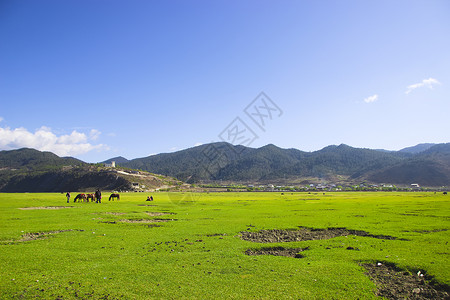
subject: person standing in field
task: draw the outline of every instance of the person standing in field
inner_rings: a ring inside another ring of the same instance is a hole
[[[67,199],[67,203],[69,203],[70,199],[70,192],[67,192],[66,195]]]
[[[97,189],[95,193],[96,203],[101,203],[101,193],[99,189]]]

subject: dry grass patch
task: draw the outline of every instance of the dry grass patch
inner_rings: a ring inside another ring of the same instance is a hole
[[[148,215],[153,217],[154,216],[172,215],[175,213],[167,212],[144,212]]]
[[[173,221],[173,219],[122,219],[118,221],[120,222],[127,223],[151,223],[166,222]]]
[[[74,208],[74,206],[46,206],[44,207],[29,207],[19,208],[17,209],[24,210],[42,210],[46,209],[53,210],[69,208]]]

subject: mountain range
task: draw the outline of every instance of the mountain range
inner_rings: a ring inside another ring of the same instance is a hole
[[[72,191],[99,188],[110,190],[130,189],[136,179],[126,172],[118,170],[140,170],[142,176],[148,179],[146,184],[156,188],[181,184],[177,180],[189,183],[200,183],[223,182],[228,183],[298,185],[327,182],[342,185],[349,185],[361,183],[408,185],[415,183],[424,186],[435,187],[450,186],[450,143],[440,144],[421,144],[398,151],[375,150],[351,147],[345,144],[328,146],[318,151],[306,152],[295,149],[283,149],[271,144],[258,148],[252,148],[220,142],[202,145],[171,153],[165,153],[129,160],[121,156],[110,159],[102,163],[116,162],[117,169],[104,168],[102,164],[89,164],[71,157],[61,157],[49,152],[43,152],[27,148],[8,151],[0,151],[0,192]]]
[[[373,183],[387,183],[407,185],[415,183],[425,186],[443,186],[450,185],[450,143],[442,144],[422,144],[397,151],[390,151],[355,148],[344,144],[329,146],[315,152],[306,152],[295,149],[283,149],[271,144],[258,148],[252,148],[241,146],[236,146],[226,143],[211,143],[171,153],[166,153],[120,162],[121,166],[172,176],[189,183],[215,181],[267,183],[294,184],[298,183],[321,182],[352,183],[366,181]]]

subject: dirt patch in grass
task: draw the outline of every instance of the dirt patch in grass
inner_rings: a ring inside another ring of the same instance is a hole
[[[267,247],[269,248],[253,249],[249,249],[245,251],[245,254],[250,256],[257,255],[264,255],[283,256],[297,258],[301,258],[305,257],[299,253],[309,249],[308,247],[306,248],[295,248],[273,247]]]
[[[151,216],[157,216],[168,215],[172,215],[176,213],[168,212],[144,212],[148,215]]]
[[[174,221],[174,219],[122,219],[118,221],[120,222],[127,223],[152,223],[165,222]]]
[[[44,207],[29,207],[19,208],[17,209],[24,210],[40,210],[45,209],[52,210],[61,209],[70,208],[74,208],[74,206],[48,206]]]
[[[102,221],[98,223],[111,224],[117,224],[117,222],[115,221]]]
[[[13,241],[8,241],[11,242],[22,242],[31,241],[39,239],[43,239],[53,235],[54,234],[62,233],[63,232],[78,231],[82,231],[84,230],[79,230],[70,229],[66,230],[58,230],[54,231],[42,232],[26,233],[22,235],[20,239]]]
[[[210,237],[223,236],[227,236],[227,234],[225,233],[216,233],[212,234],[208,234],[205,236]]]
[[[158,224],[150,223],[152,224],[147,224],[143,226],[150,228],[161,227],[161,225],[156,225]]]
[[[411,273],[408,271],[399,269],[395,265],[387,263],[367,263],[362,265],[367,271],[366,273],[376,285],[377,287],[376,295],[382,297],[389,299],[450,299],[450,287],[436,282],[432,277],[421,271],[415,273]]]
[[[117,212],[104,212],[104,214],[113,215],[124,215],[127,213]]]
[[[336,228],[318,229],[302,227],[297,230],[281,230],[277,229],[271,230],[263,230],[256,232],[241,232],[241,239],[249,241],[263,243],[270,243],[289,242],[313,240],[319,240],[330,239],[335,237],[352,235],[376,238],[379,239],[393,240],[397,239],[396,237],[381,235],[374,235],[364,231],[354,230],[349,230],[345,228]]]
[[[432,230],[413,230],[413,232],[422,233],[430,233],[441,232],[448,231],[448,229],[436,229]]]

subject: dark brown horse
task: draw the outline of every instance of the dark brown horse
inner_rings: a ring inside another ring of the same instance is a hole
[[[88,203],[90,199],[92,203],[93,201],[94,203],[95,199],[94,194],[87,194],[87,201]]]
[[[78,199],[80,203],[82,201],[86,202],[87,201],[86,194],[82,193],[80,194],[76,194],[78,195],[74,198],[74,202],[77,202]]]
[[[113,202],[116,197],[118,201],[119,199],[120,201],[120,195],[118,193],[114,193],[110,195],[109,200],[110,202],[112,198]]]

